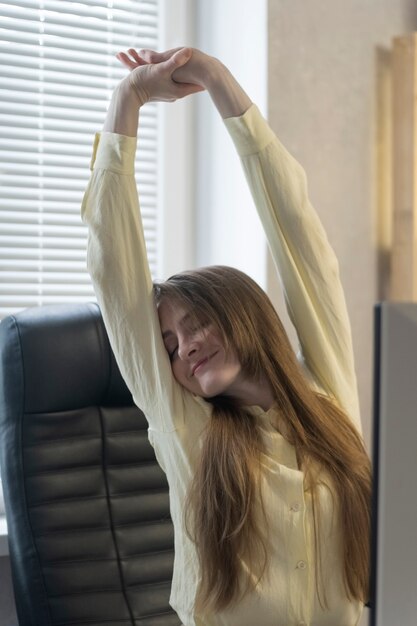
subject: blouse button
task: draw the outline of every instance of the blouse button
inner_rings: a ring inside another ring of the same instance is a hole
[[[303,570],[305,569],[307,565],[305,561],[301,560],[297,563],[297,568]]]
[[[291,505],[291,510],[296,512],[300,510],[300,504],[297,502],[296,502]]]

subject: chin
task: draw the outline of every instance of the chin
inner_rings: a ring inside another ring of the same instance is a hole
[[[222,392],[218,390],[217,391],[217,388],[210,389],[212,388],[202,390],[201,391],[198,395],[205,399],[209,399],[210,398],[221,394]]]
[[[201,386],[201,396],[204,398],[209,398],[214,397],[220,395],[227,395],[228,390],[230,386],[221,382],[217,382],[213,381],[213,382]]]

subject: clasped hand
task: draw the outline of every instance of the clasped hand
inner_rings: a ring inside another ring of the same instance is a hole
[[[130,49],[126,52],[120,52],[116,56],[131,72],[126,79],[138,97],[140,106],[147,102],[160,101],[171,102],[189,95],[205,90],[205,82],[210,73],[210,68],[218,60],[195,49],[189,48],[177,48],[160,53],[149,50],[142,50],[138,53],[135,49]]]

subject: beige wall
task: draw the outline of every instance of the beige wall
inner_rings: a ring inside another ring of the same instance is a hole
[[[392,37],[417,30],[417,3],[413,0],[269,0],[268,14],[268,115],[270,124],[286,146],[303,166],[308,176],[310,198],[320,216],[339,260],[342,279],[351,320],[365,439],[371,449],[373,317],[373,304],[380,299],[385,299],[389,268],[390,227],[389,223],[390,169],[388,143],[390,52]],[[286,315],[281,295],[275,292],[274,299],[287,327],[291,324]],[[268,284],[273,292],[271,279]]]

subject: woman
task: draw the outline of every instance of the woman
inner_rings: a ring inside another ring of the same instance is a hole
[[[114,354],[135,401],[149,420],[149,438],[169,482],[171,512],[175,533],[175,563],[170,602],[185,626],[305,625],[314,626],[353,626],[358,624],[368,591],[370,504],[370,465],[360,432],[360,418],[350,328],[337,262],[319,220],[309,202],[304,171],[288,153],[229,71],[216,59],[194,49],[182,48],[159,54],[151,51],[121,53],[117,56],[132,72],[115,89],[102,133],[95,142],[91,177],[82,206],[83,219],[89,226],[88,265]],[[223,119],[239,154],[283,284],[288,310],[296,329],[301,348],[298,362],[280,321],[265,293],[247,276],[235,269],[216,266],[180,274],[153,286],[148,267],[134,176],[134,161],[139,110],[149,101],[170,101],[206,89]]]

